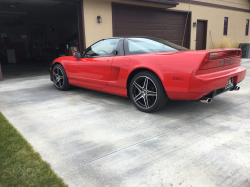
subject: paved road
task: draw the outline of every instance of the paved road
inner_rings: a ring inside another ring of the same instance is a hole
[[[166,109],[154,114],[148,114],[137,111],[129,99],[80,88],[75,88],[66,92],[61,92],[55,89],[46,76],[30,78],[6,80],[0,83],[0,110],[23,135],[41,155],[44,160],[50,163],[55,172],[70,186],[110,186],[114,187],[123,186],[131,187],[136,186],[146,187],[150,186],[157,187],[185,186],[190,187],[227,187],[231,186],[250,187],[250,61],[243,62],[243,66],[248,68],[247,78],[240,85],[242,89],[238,92],[229,92],[216,97],[211,105],[187,101],[170,101]]]

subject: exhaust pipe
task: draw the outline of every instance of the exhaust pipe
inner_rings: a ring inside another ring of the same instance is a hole
[[[239,91],[240,89],[240,87],[236,86],[234,87],[229,91]]]
[[[233,90],[238,91],[240,90],[240,87],[236,86],[235,87]]]
[[[203,97],[205,98],[201,98],[199,101],[202,103],[210,104],[212,102],[212,98],[211,98]]]

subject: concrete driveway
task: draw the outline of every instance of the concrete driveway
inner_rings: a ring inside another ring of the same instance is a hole
[[[140,112],[133,106],[129,99],[80,88],[75,88],[66,92],[61,92],[55,89],[48,76],[10,80],[0,82],[0,110],[23,135],[41,155],[44,160],[50,163],[55,172],[70,186],[82,186],[86,187],[99,186],[125,186],[129,187],[138,186],[169,187],[173,186],[202,187],[230,187],[228,186],[250,187],[250,60],[245,60],[242,65],[248,68],[247,78],[240,85],[242,89],[238,92],[229,92],[216,97],[211,105],[188,101],[170,101],[166,109],[154,114],[148,114]]]

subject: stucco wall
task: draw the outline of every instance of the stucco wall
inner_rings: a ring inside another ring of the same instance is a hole
[[[209,3],[221,5],[234,7],[237,8],[248,9],[249,11],[250,7],[250,4],[248,0],[192,0],[195,1],[204,2]]]
[[[224,38],[228,38],[232,40],[237,40],[241,43],[250,43],[250,32],[249,36],[245,36],[246,19],[250,19],[250,13],[243,12],[224,9],[214,8],[206,6],[191,5],[192,18],[191,25],[191,49],[196,49],[196,27],[193,27],[193,22],[197,22],[198,19],[204,20],[208,20],[207,45],[207,49],[212,48],[212,42],[209,30],[212,36],[213,42],[220,42]],[[119,2],[126,3],[126,1],[114,0],[84,0],[84,15],[85,25],[86,45],[87,47],[97,41],[103,38],[111,37],[113,36],[112,23],[112,2]],[[229,0],[225,1],[213,0],[195,0],[200,1],[219,4],[229,6],[233,4],[232,2],[238,2],[238,4],[233,7],[243,8],[250,3],[246,0]],[[223,31],[224,17],[229,17],[228,30],[228,35],[223,37]],[[185,3],[180,3],[176,8],[172,8],[172,10],[177,10],[188,11],[189,5]],[[100,14],[103,19],[103,23],[99,24],[97,22],[97,16]],[[128,3],[133,4],[142,5],[141,3]],[[146,6],[150,6],[149,4],[145,4]],[[153,6],[157,8],[157,5]]]
[[[83,3],[84,18],[85,26],[86,46],[87,47],[99,40],[104,38],[111,37],[113,36],[112,27],[112,8],[111,1],[99,0],[84,0]],[[99,16],[99,14],[102,18],[102,23],[98,23],[97,20],[97,16]]]
[[[249,36],[245,36],[246,20],[246,19],[250,19],[250,13],[243,12],[224,9],[214,8],[205,6],[191,5],[192,18],[191,25],[193,22],[197,22],[198,19],[203,20],[208,20],[207,35],[207,47],[208,49],[212,48],[212,42],[210,34],[209,30],[210,31],[211,31],[213,42],[218,42],[222,41],[223,38],[228,38],[232,40],[233,41],[237,40],[241,43],[250,43],[250,34],[249,32]],[[195,49],[196,45],[196,29],[198,28],[191,26],[191,49]],[[228,17],[229,20],[228,25],[228,35],[226,36],[223,35],[224,17]],[[184,3],[180,3],[177,7],[172,9],[179,10],[187,10],[189,9],[189,5]]]

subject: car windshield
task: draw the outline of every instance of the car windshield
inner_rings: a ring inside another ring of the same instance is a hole
[[[182,51],[186,51],[190,49],[188,49],[162,39],[154,38],[129,38],[131,39],[127,39],[128,43],[128,52],[131,54],[141,54],[152,53],[171,52],[176,52],[181,50],[182,47]]]

